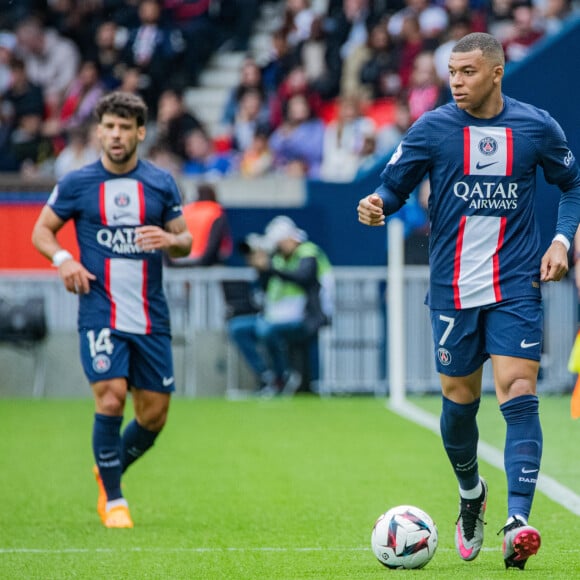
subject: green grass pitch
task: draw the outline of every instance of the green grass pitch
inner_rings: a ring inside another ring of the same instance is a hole
[[[168,425],[151,452],[130,469],[123,482],[135,522],[134,530],[109,530],[102,528],[95,510],[96,488],[91,471],[91,430],[93,407],[92,400],[0,400],[0,579],[214,579],[218,580],[381,579],[409,575],[422,579],[573,578],[580,574],[580,548],[575,542],[580,525],[578,517],[538,492],[530,522],[541,530],[543,542],[539,555],[530,560],[525,572],[503,570],[499,531],[505,520],[505,474],[482,462],[481,469],[490,487],[484,550],[474,562],[464,564],[455,553],[453,535],[458,500],[456,484],[438,436],[388,411],[384,400],[370,397],[321,399],[305,396],[292,399],[232,401],[213,399],[173,399]],[[427,511],[439,526],[439,549],[426,568],[416,571],[390,571],[380,565],[370,550],[370,531],[377,516],[390,507],[404,503],[415,504]],[[579,423],[569,419],[568,397],[543,397],[541,405],[544,430],[544,472],[580,494]],[[484,398],[480,413],[481,438],[501,449],[504,426],[494,398]],[[414,403],[438,414],[439,397],[413,398]]]

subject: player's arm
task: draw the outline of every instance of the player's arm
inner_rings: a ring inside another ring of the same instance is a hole
[[[556,234],[550,246],[542,258],[540,270],[540,278],[542,282],[557,281],[562,279],[567,273],[569,269],[568,258],[568,253],[575,236],[580,218],[580,174],[579,174],[574,185],[568,190],[563,192],[560,200],[556,230]]]
[[[430,132],[426,114],[418,120],[409,130],[386,165],[381,175],[382,183],[374,192],[360,200],[357,207],[358,219],[363,224],[373,226],[381,226],[385,224],[385,217],[394,214],[405,204],[410,194],[417,186],[429,170],[432,156],[428,138]]]
[[[58,268],[59,274],[67,290],[76,294],[84,294],[90,292],[90,281],[97,278],[90,272],[66,250],[62,248],[57,239],[57,233],[65,223],[47,204],[42,210],[33,228],[32,235],[32,243],[38,251],[52,262],[54,266]]]
[[[158,226],[150,225],[142,226],[135,229],[136,238],[135,242],[143,251],[160,250],[166,251],[170,257],[175,258],[188,256],[191,250],[192,238],[187,226],[184,216],[179,216],[166,223],[164,229]]]
[[[568,271],[568,252],[577,230],[580,219],[580,168],[568,146],[564,133],[558,124],[550,119],[547,125],[541,162],[547,182],[557,184],[562,192],[560,199],[556,229],[556,234],[550,246],[542,258],[540,273],[541,281],[558,281],[563,278]]]

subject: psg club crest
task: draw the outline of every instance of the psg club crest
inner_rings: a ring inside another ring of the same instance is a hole
[[[117,194],[114,198],[114,202],[117,207],[123,208],[127,207],[130,203],[130,196],[127,194],[122,192]]]
[[[108,356],[103,354],[99,354],[93,358],[92,365],[95,372],[100,373],[104,373],[108,371],[111,366],[111,362]]]
[[[496,140],[491,137],[485,137],[481,139],[478,145],[479,150],[483,155],[490,156],[495,154],[498,149],[498,144]]]
[[[447,366],[450,364],[452,359],[451,354],[448,350],[442,347],[440,347],[437,352],[437,355],[439,360],[442,365]]]

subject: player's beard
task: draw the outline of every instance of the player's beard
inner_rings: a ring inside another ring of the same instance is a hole
[[[138,144],[134,143],[123,151],[117,154],[112,154],[109,150],[105,150],[105,154],[111,163],[118,165],[123,165],[130,161],[136,153]]]

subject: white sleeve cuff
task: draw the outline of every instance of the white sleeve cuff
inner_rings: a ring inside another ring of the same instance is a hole
[[[553,239],[552,241],[558,241],[562,243],[566,247],[567,251],[570,249],[570,241],[562,234],[556,234]]]

